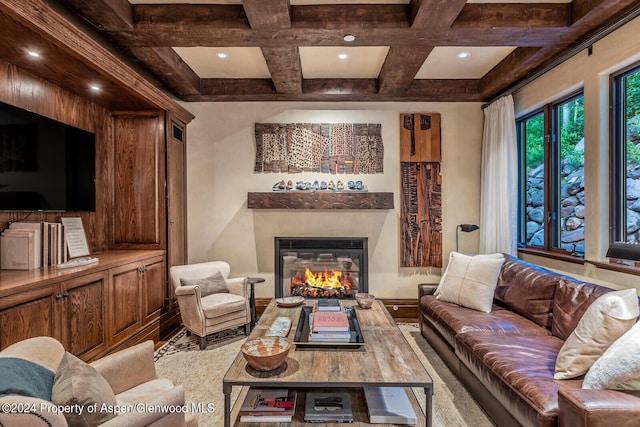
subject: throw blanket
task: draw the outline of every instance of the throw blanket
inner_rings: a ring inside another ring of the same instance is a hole
[[[0,357],[0,395],[18,395],[39,398],[47,401],[51,401],[51,393],[54,380],[54,373],[40,365],[24,359],[9,357]]]

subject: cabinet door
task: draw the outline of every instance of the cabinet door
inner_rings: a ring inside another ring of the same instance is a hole
[[[100,272],[63,282],[62,287],[62,298],[61,326],[62,342],[68,351],[84,360],[94,359],[107,349],[106,331],[106,318],[105,311],[106,287],[108,276],[106,272]]]
[[[141,327],[141,311],[140,307],[141,297],[140,283],[143,272],[143,265],[138,262],[127,264],[110,270],[110,276],[108,298],[108,336],[110,345],[120,341],[133,334]]]
[[[165,263],[162,257],[157,258],[146,261],[143,270],[142,280],[143,292],[143,320],[144,324],[159,318],[164,304],[166,284]]]
[[[58,307],[56,296],[60,295],[58,284],[49,286],[0,299],[0,351],[12,344],[31,337],[44,336],[59,337],[59,328],[57,327]]]
[[[186,129],[185,125],[170,118],[168,125],[167,136],[167,204],[168,235],[167,239],[168,267],[176,265],[183,265],[187,263],[187,236],[186,217],[187,213],[186,164]]]
[[[114,113],[114,154],[114,205],[111,230],[113,230],[112,247],[119,249],[165,249],[165,200],[164,196],[165,164],[164,135],[164,118],[161,112]]]

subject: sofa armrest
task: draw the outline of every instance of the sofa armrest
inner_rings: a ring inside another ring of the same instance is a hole
[[[59,427],[67,427],[68,424],[63,414],[55,409],[55,405],[48,401],[32,397],[15,395],[7,395],[0,397],[0,426],[42,427],[44,426]]]
[[[99,373],[103,375],[112,388],[115,395],[139,385],[157,378],[154,362],[154,346],[153,341],[149,340],[128,348],[106,356],[91,363],[91,364]]]
[[[638,419],[640,419],[640,391],[628,391],[580,389],[566,389],[559,391],[558,401],[559,409],[559,427],[607,427],[611,426],[622,427],[637,426]]]
[[[425,295],[433,295],[438,287],[438,283],[422,283],[418,285],[418,299]]]
[[[191,409],[185,404],[184,390],[182,385],[177,386],[164,392],[152,400],[136,406],[133,411],[119,414],[118,416],[102,424],[101,427],[141,427],[148,426],[168,415],[171,412],[185,413]],[[184,416],[180,417],[182,421],[179,425],[172,421],[170,425],[178,427],[185,425],[184,420]],[[164,411],[158,410],[158,408],[167,409]]]

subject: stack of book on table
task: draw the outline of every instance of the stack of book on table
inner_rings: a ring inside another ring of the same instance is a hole
[[[343,311],[335,312],[317,312],[309,314],[310,331],[309,338],[309,342],[350,342],[352,335],[347,314]]]
[[[342,311],[342,305],[338,299],[331,299],[325,298],[327,299],[319,299],[316,306],[317,311],[331,311],[335,312]]]
[[[347,393],[319,393],[309,392],[306,397],[304,421],[315,423],[340,422],[353,422],[353,416],[349,394]]]
[[[240,418],[240,422],[291,422],[295,411],[297,394],[295,390],[281,389],[272,389],[250,388],[239,411]]]
[[[370,419],[370,423],[399,424],[408,424],[413,425],[417,423],[417,418],[415,413],[403,387],[364,387],[364,391]]]

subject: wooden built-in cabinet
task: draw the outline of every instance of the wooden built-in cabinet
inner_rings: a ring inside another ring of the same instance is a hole
[[[107,347],[105,328],[105,314],[104,297],[107,277],[105,272],[98,272],[68,280],[64,280],[26,292],[6,297],[0,299],[0,349],[26,338],[44,335],[58,338],[67,350],[80,357],[89,359],[104,352]]]
[[[100,264],[64,270],[48,267],[30,271],[0,270],[0,349],[28,337],[46,335],[60,339],[68,350],[88,361],[145,339],[159,339],[161,327],[167,334],[180,325],[175,300],[167,279],[169,266],[186,263],[186,181],[185,176],[186,126],[194,116],[107,52],[98,50],[92,41],[89,50],[85,49],[88,39],[79,32],[55,26],[44,32],[55,41],[59,36],[67,45],[70,37],[75,40],[81,54],[70,57],[75,64],[79,60],[92,62],[99,57],[101,66],[111,64],[114,79],[107,79],[111,85],[102,95],[119,93],[110,97],[87,95],[85,91],[74,93],[0,58],[0,79],[7,82],[0,90],[1,101],[94,133],[96,144],[96,208],[94,212],[0,212],[0,231],[16,220],[59,222],[61,216],[81,217],[92,256],[100,257]],[[64,57],[57,56],[56,64],[65,64]]]
[[[165,248],[165,157],[164,114],[158,111],[142,112],[114,112],[114,197],[111,226],[112,234],[111,248],[116,249],[150,249]]]
[[[98,264],[62,270],[51,267],[29,271],[0,270],[0,350],[14,343],[30,337],[45,335],[60,339],[66,350],[85,360],[93,360],[116,348],[120,348],[149,338],[158,339],[160,316],[165,298],[165,251],[149,250],[145,251],[113,251],[95,255],[100,259]]]
[[[122,265],[110,270],[109,305],[110,318],[109,323],[109,334],[110,344],[114,344],[134,334],[144,326],[155,320],[158,320],[164,303],[166,278],[164,257],[156,257]],[[132,304],[131,301],[139,301],[139,304]]]

